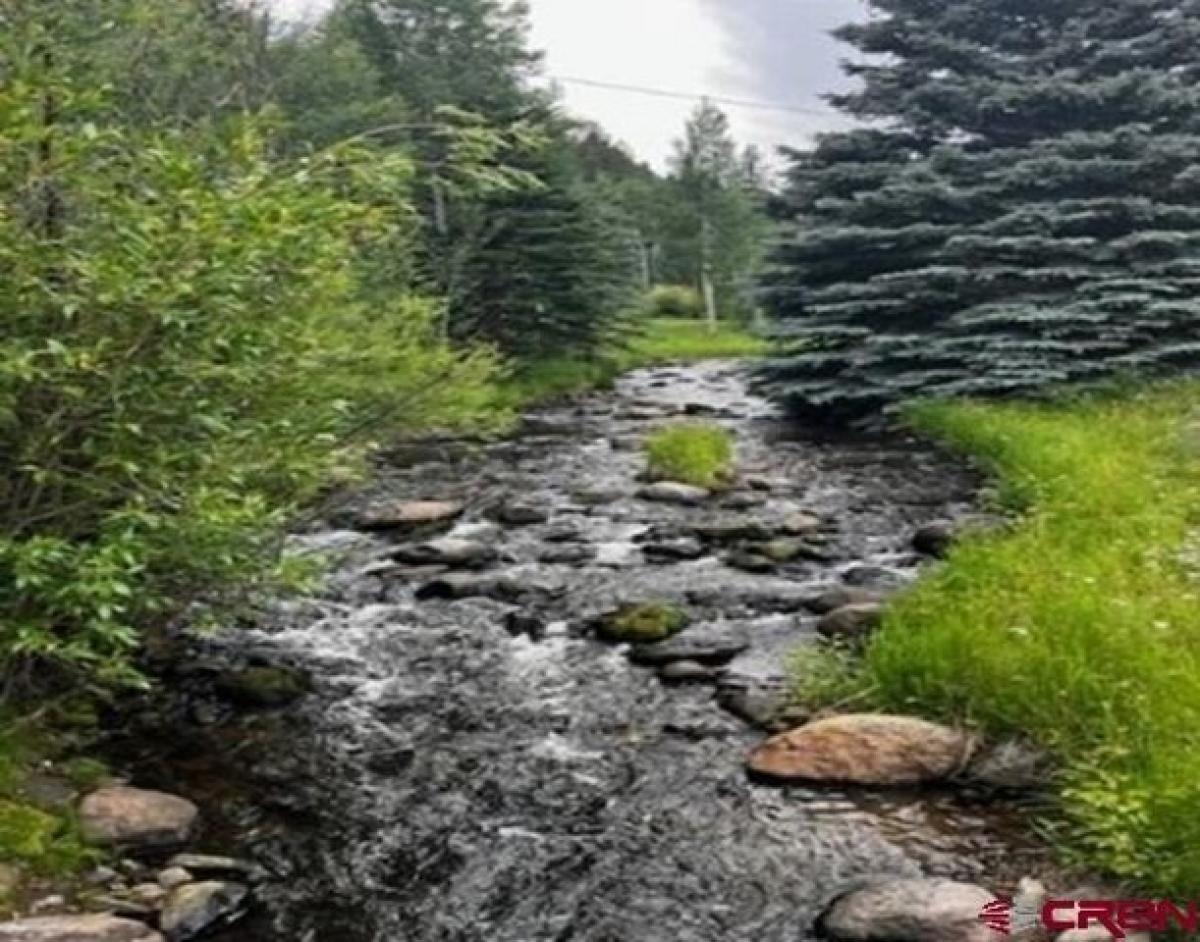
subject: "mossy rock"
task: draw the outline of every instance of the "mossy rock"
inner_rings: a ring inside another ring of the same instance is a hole
[[[666,640],[683,630],[687,626],[688,616],[679,608],[670,604],[650,602],[626,605],[600,618],[597,629],[600,636],[607,640],[616,642],[649,643]]]
[[[36,860],[49,852],[61,823],[53,815],[27,804],[0,799],[0,855],[10,860]]]
[[[247,707],[278,707],[287,705],[307,694],[311,688],[310,678],[304,672],[286,667],[260,666],[228,671],[219,676],[216,683],[218,692],[236,704]]]

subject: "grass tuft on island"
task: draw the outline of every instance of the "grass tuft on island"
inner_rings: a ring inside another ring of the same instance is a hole
[[[559,358],[524,366],[507,385],[504,397],[514,409],[537,401],[580,393],[610,385],[620,374],[636,368],[675,362],[695,362],[710,359],[739,359],[764,355],[769,349],[769,342],[734,324],[721,321],[713,331],[702,321],[672,318],[657,318],[644,321],[635,334],[622,345],[591,359]]]
[[[681,422],[663,428],[650,435],[645,443],[649,476],[654,480],[679,482],[711,490],[729,482],[733,478],[734,447],[732,434],[720,425],[704,422]]]
[[[999,478],[999,501],[1022,516],[1011,529],[967,538],[934,570],[892,605],[861,666],[860,687],[879,707],[975,724],[996,735],[1027,734],[1051,750],[1061,762],[1059,839],[1072,862],[1136,883],[1147,891],[1188,896],[1200,885],[1200,546],[1200,384],[1190,383],[1078,398],[1053,404],[931,404],[913,411],[915,425],[981,461]]]

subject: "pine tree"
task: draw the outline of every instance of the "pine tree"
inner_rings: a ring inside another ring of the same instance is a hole
[[[839,107],[870,122],[866,128],[825,137],[811,152],[793,153],[784,205],[788,231],[768,279],[771,302],[794,346],[768,370],[768,384],[803,414],[825,420],[861,415],[911,396],[1022,394],[1126,372],[1158,376],[1192,368],[1200,348],[1200,105],[1194,86],[1200,71],[1200,3],[1167,0],[876,0],[877,19],[843,28],[839,36],[869,57],[851,69],[864,83],[859,91],[832,99]]]

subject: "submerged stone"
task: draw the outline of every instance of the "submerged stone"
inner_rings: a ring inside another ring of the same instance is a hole
[[[852,641],[856,642],[865,640],[880,627],[883,617],[883,606],[873,603],[849,605],[839,608],[823,616],[817,624],[817,631],[824,637],[831,640]]]
[[[220,924],[228,923],[242,914],[250,891],[241,883],[213,881],[181,885],[171,891],[164,903],[160,919],[160,927],[171,942],[180,942],[197,936]]]

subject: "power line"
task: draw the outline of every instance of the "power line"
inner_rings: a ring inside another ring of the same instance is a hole
[[[835,118],[840,116],[837,112],[826,109],[807,108],[800,106],[732,98],[701,93],[691,93],[631,84],[616,83],[571,76],[552,76],[553,79],[563,83],[625,92],[678,100],[696,101],[703,99],[730,106],[795,113],[824,118]]]

